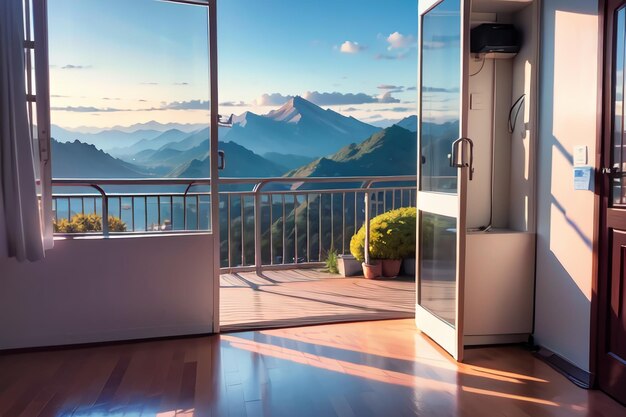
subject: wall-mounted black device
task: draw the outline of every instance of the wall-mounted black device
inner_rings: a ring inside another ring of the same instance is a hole
[[[521,47],[521,37],[513,25],[509,24],[490,23],[486,23],[478,26],[471,30],[470,38],[471,50],[472,53],[489,53],[493,52],[506,53],[518,53]]]

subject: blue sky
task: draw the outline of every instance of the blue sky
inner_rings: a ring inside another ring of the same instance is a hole
[[[417,30],[417,0],[396,0],[388,2],[369,0],[263,0],[218,0],[219,73],[221,113],[239,113],[248,110],[263,114],[275,108],[294,95],[301,95],[319,104],[373,123],[382,119],[399,119],[415,112],[417,56],[415,45]],[[150,120],[201,123],[207,120],[208,74],[206,27],[206,10],[200,7],[147,0],[51,0],[49,4],[51,83],[53,122],[67,127],[127,125]]]

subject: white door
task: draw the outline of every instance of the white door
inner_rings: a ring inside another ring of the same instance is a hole
[[[463,307],[466,198],[467,182],[471,175],[471,155],[473,144],[466,136],[467,128],[467,84],[464,80],[468,64],[469,0],[419,0],[419,50],[420,54],[418,84],[419,97],[418,156],[418,207],[417,292],[416,323],[420,329],[459,361],[463,359]]]

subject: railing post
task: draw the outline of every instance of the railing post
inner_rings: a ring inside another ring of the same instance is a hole
[[[366,188],[365,195],[365,231],[364,248],[364,252],[365,264],[370,265],[369,245],[370,235],[370,190]]]
[[[109,234],[108,208],[108,198],[105,194],[102,197],[102,228],[103,236],[108,236]]]
[[[254,236],[254,246],[255,266],[255,270],[257,274],[261,274],[262,270],[262,254],[261,250],[262,242],[262,230],[261,207],[262,201],[260,192],[256,189],[254,196],[254,227],[255,231]]]

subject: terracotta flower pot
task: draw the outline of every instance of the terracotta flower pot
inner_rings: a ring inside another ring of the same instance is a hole
[[[372,261],[372,263],[367,265],[364,261],[362,264],[363,272],[365,278],[370,279],[375,279],[381,276],[382,272],[382,263],[379,261]]]
[[[402,260],[400,259],[383,259],[382,262],[382,273],[383,277],[388,278],[393,278],[397,277],[400,271]]]

